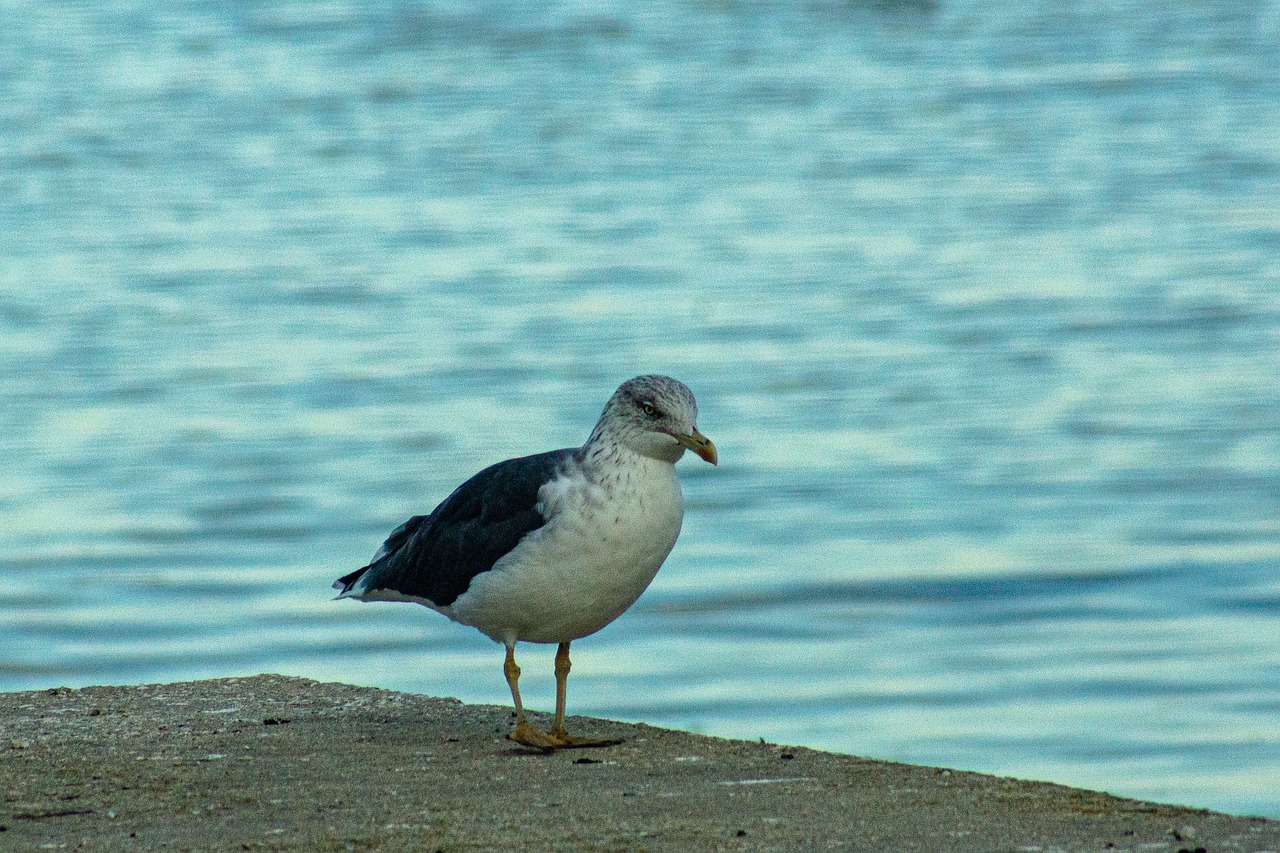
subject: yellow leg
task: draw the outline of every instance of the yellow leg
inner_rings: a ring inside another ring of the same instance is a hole
[[[512,695],[518,723],[526,722],[524,711],[518,685],[518,681],[521,671],[515,660],[514,653],[514,644],[509,644],[506,649],[506,656],[504,666],[504,673]]]
[[[545,749],[553,749],[562,745],[559,740],[534,728],[527,720],[523,707],[518,685],[519,676],[521,671],[515,660],[514,653],[514,643],[508,643],[503,671],[512,694],[516,715],[516,727],[508,734],[508,738],[522,744]]]
[[[569,654],[570,642],[562,642],[558,646],[555,658],[555,664],[554,669],[556,681],[556,708],[553,723],[550,732],[553,737],[564,738],[568,735],[565,728],[565,716],[567,700],[567,680],[571,667]]]
[[[558,647],[555,659],[556,693],[556,713],[549,733],[551,737],[558,741],[561,748],[599,747],[617,745],[621,740],[595,739],[570,736],[565,727],[565,715],[567,700],[567,680],[571,667],[569,654],[570,642],[561,642]]]

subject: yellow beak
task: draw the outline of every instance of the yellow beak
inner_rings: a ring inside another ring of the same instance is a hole
[[[702,459],[714,465],[718,464],[718,452],[712,441],[695,429],[691,434],[675,436],[677,441],[683,446],[691,450]]]

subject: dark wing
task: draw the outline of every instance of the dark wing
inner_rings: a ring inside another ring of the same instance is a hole
[[[332,586],[340,591],[340,597],[348,594],[370,568],[378,564],[384,557],[397,551],[417,532],[423,522],[430,516],[414,516],[394,530],[388,538],[379,549],[369,564],[335,581]]]
[[[451,605],[468,587],[473,577],[489,569],[516,546],[523,537],[548,521],[537,509],[538,493],[543,484],[555,478],[577,451],[566,449],[508,460],[486,468],[462,484],[428,516],[415,516],[392,533],[369,565],[339,580],[333,585],[346,593],[359,584],[362,594],[381,589],[426,599],[439,606]]]

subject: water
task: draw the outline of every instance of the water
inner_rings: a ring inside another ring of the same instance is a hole
[[[93,4],[5,4],[0,58],[0,689],[170,680],[273,671],[505,704],[498,647],[418,607],[330,602],[329,581],[364,562],[391,528],[497,458],[581,442],[615,384],[638,372],[667,371],[694,388],[723,465],[682,462],[688,509],[684,536],[652,588],[627,616],[576,647],[570,711],[1075,784],[1136,796],[1280,817],[1280,201],[1280,6],[1264,3],[743,2],[601,4],[191,3],[170,7],[111,0]],[[521,652],[530,705],[551,705],[550,649]]]

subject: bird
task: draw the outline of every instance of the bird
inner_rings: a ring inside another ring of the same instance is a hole
[[[675,544],[683,523],[683,497],[674,466],[688,449],[713,466],[719,464],[717,448],[697,427],[697,403],[686,384],[665,375],[641,375],[622,383],[610,397],[584,445],[513,458],[488,466],[461,484],[428,515],[416,515],[394,530],[367,565],[333,582],[341,600],[417,602],[463,625],[474,627],[506,649],[503,671],[513,700],[516,722],[507,737],[518,744],[543,750],[612,745],[620,741],[575,736],[566,731],[565,718],[570,643],[603,629],[629,608],[648,587]],[[516,643],[557,644],[554,666],[556,689],[555,715],[548,731],[535,728],[526,717],[519,688]]]

